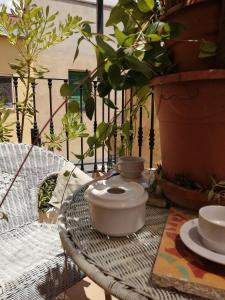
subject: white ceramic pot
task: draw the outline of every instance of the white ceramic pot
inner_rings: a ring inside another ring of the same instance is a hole
[[[145,205],[148,198],[148,195],[142,186],[134,182],[121,182],[121,184],[110,182],[103,180],[94,183],[88,187],[88,188],[85,192],[85,197],[88,202],[91,223],[94,228],[100,232],[112,236],[125,236],[133,233],[144,227],[146,211]]]
[[[141,177],[141,175],[144,170],[144,159],[140,157],[130,156],[123,156],[125,157],[120,157],[120,158],[115,167],[116,169],[120,174],[122,176],[126,178],[130,178],[132,179]]]

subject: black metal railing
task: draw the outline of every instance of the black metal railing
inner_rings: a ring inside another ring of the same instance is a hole
[[[125,109],[128,109],[130,115],[128,115],[131,129],[137,126],[137,135],[131,134],[130,139],[131,143],[137,145],[136,150],[132,149],[129,154],[134,155],[142,156],[143,151],[143,134],[144,130],[143,125],[143,109],[141,106],[138,113],[138,121],[135,125],[131,116],[133,111],[133,95],[132,91],[112,91],[108,96],[121,111],[120,118],[117,117],[117,110],[109,107],[104,103],[103,99],[98,97],[97,92],[97,80],[92,83],[95,105],[95,110],[92,123],[89,121],[89,131],[95,134],[98,124],[102,121],[108,122],[113,121],[113,126],[112,151],[105,146],[100,149],[95,150],[93,160],[86,161],[80,160],[80,168],[85,171],[96,171],[98,170],[105,171],[111,168],[118,158],[119,143],[123,141],[123,137],[118,138],[117,125],[124,123],[126,118]],[[59,99],[64,100],[59,95],[59,89],[60,85],[68,81],[68,79],[60,79],[46,78],[44,79],[37,79],[31,83],[32,92],[33,118],[31,133],[31,143],[36,142],[40,130],[43,125],[42,115],[46,116],[45,122],[50,119],[48,133],[52,134],[57,133],[57,127],[60,120],[53,118],[54,109],[59,105]],[[149,157],[144,157],[149,163],[149,168],[153,167],[155,141],[154,118],[154,99],[152,94],[150,101],[150,105],[149,109],[150,113],[149,128]],[[20,80],[17,76],[13,78],[14,94],[14,102],[16,109],[16,131],[18,144],[22,142],[21,131],[21,113],[16,105],[19,101],[22,91],[20,88]],[[81,85],[79,98],[80,108],[80,122],[86,122],[85,114],[83,110],[83,88]],[[79,138],[79,146],[76,140],[76,148],[77,154],[84,154],[86,142],[83,138]],[[71,143],[67,138],[64,147],[64,153],[67,158],[71,160],[70,153],[75,151],[70,151]],[[61,113],[67,112],[67,104]],[[40,138],[36,144],[41,145],[41,140]],[[68,138],[67,132],[65,133]]]

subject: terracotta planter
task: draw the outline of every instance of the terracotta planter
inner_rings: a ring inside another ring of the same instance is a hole
[[[217,204],[221,205],[225,205],[225,199],[223,198],[222,198],[218,200],[213,200],[209,201],[208,198],[207,193],[205,193],[181,187],[171,182],[167,181],[164,180],[164,181],[160,183],[163,193],[173,204],[181,207],[190,209],[194,210],[198,210],[202,207],[208,205],[213,205]]]
[[[171,8],[162,19],[164,21],[177,22],[185,25],[186,29],[182,33],[176,40],[170,41],[167,44],[170,53],[177,66],[177,72],[187,71],[209,69],[214,67],[215,57],[205,58],[199,58],[199,49],[202,39],[210,41],[216,42],[218,30],[220,13],[220,6],[221,0],[195,0],[191,1],[185,1]]]
[[[160,138],[161,144],[162,166],[167,175],[169,180],[174,181],[175,174],[189,174],[193,180],[202,184],[209,184],[209,175],[214,175],[217,180],[225,179],[225,70],[210,70],[204,71],[186,72],[163,76],[154,79],[150,84],[154,89],[156,109],[159,121]]]
[[[160,185],[165,196],[167,198],[174,204],[184,208],[192,209],[193,210],[197,210],[202,207],[210,204],[208,200],[207,194],[192,190],[187,189],[179,186],[173,183],[167,181],[163,181]]]

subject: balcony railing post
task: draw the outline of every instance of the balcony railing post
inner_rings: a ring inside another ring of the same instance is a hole
[[[41,145],[41,141],[40,138],[37,140],[39,133],[39,131],[37,123],[37,119],[36,100],[36,93],[35,89],[36,87],[36,83],[34,79],[31,83],[32,91],[33,109],[33,128],[31,130],[31,140],[32,144],[39,145],[39,146]]]
[[[94,114],[94,123],[93,125],[94,135],[96,135],[97,125],[97,102],[96,104],[97,100],[97,81],[94,81],[94,101],[95,105]],[[95,147],[94,156],[94,172],[98,171],[97,170],[97,150]]]
[[[97,0],[97,33],[101,33],[102,35],[103,31],[103,0]]]
[[[84,86],[80,85],[80,122],[83,123],[83,87]],[[81,136],[81,155],[85,154],[84,153],[83,139]],[[81,161],[81,170],[84,170],[84,162],[82,158]]]
[[[139,157],[141,157],[142,153],[142,148],[143,138],[143,134],[142,119],[142,108],[143,110],[142,106],[140,106],[139,117],[139,121],[138,136],[138,145],[139,153]]]
[[[114,126],[113,130],[114,140],[114,163],[116,163],[117,159],[117,111],[115,107],[114,112]],[[117,91],[115,91],[114,94],[114,102],[116,108],[117,106]]]
[[[68,134],[67,130],[65,131],[66,137],[66,155],[68,161],[69,159],[69,143]],[[65,111],[67,115],[68,112],[68,97],[66,97],[67,102],[66,100],[65,105]],[[66,80],[65,78],[64,83],[66,83],[67,85],[68,81],[67,78]]]
[[[133,122],[132,118],[133,108],[133,91],[131,88],[130,93],[130,129],[133,130]],[[131,133],[130,136],[130,143],[131,147],[130,152],[130,156],[132,156],[133,140],[133,133]]]
[[[49,95],[49,100],[50,116],[50,134],[54,134],[54,127],[52,115],[53,114],[52,103],[52,79],[48,79],[48,83]]]
[[[108,153],[107,166],[107,170],[110,170],[112,166],[112,159],[110,151],[110,149],[108,146]],[[108,120],[107,118],[108,122],[109,124],[110,122],[110,117],[111,119],[110,114],[110,108],[108,105]],[[108,98],[110,99],[110,94],[108,94]]]
[[[106,171],[105,170],[105,163],[104,159],[105,160],[104,154],[105,148],[103,144],[102,149],[102,172]],[[105,120],[105,112],[104,99],[102,99],[102,122],[106,121]]]
[[[13,81],[15,94],[15,99],[16,115],[16,129],[17,139],[18,143],[21,143],[22,142],[21,131],[21,127],[19,117],[19,110],[17,104],[18,106],[18,79],[17,77],[13,77]]]
[[[153,166],[153,158],[154,150],[155,140],[154,123],[154,96],[152,93],[150,101],[151,108],[150,125],[149,140],[150,156],[150,168],[154,167]]]
[[[124,115],[125,101],[125,92],[126,91],[122,90],[122,103],[121,118],[121,127],[124,123]],[[121,137],[121,145],[123,145],[124,136],[122,134]]]

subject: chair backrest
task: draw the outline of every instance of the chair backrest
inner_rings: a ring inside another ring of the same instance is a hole
[[[38,219],[37,191],[40,183],[49,173],[57,172],[68,162],[62,157],[44,149],[36,146],[34,146],[27,159],[7,197],[0,209],[0,213],[2,211],[8,216],[8,222],[5,220],[0,220],[0,234],[20,226],[22,226]],[[0,200],[4,197],[7,188],[14,177],[29,150],[31,145],[8,143],[0,143]]]

